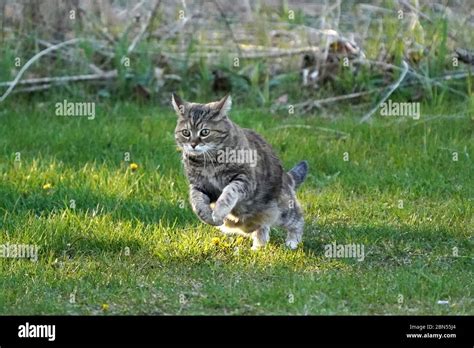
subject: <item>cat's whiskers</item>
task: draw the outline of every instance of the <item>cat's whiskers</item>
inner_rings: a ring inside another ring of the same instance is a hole
[[[210,150],[206,151],[203,152],[203,153],[208,156],[208,157],[210,161],[212,166],[213,166],[215,172],[216,169],[212,160],[212,158],[210,154],[209,153]]]
[[[206,159],[205,152],[202,152],[203,157],[204,161],[204,172],[206,169]]]

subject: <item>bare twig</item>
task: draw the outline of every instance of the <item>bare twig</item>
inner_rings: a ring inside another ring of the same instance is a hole
[[[400,3],[408,8],[416,14],[426,20],[430,23],[432,24],[434,23],[432,19],[427,15],[422,12],[417,8],[410,4],[408,1],[404,0],[399,0]],[[448,33],[448,37],[452,39],[453,41],[457,42],[458,40],[456,37],[449,32]]]
[[[373,90],[354,93],[349,94],[345,95],[341,95],[318,100],[311,100],[295,104],[291,104],[294,108],[316,107],[320,107],[321,105],[328,104],[344,100],[352,99],[371,94],[376,93],[383,88],[373,89]],[[290,104],[285,105],[280,105],[274,109],[281,109],[288,108]]]
[[[393,10],[389,10],[389,9],[377,6],[370,4],[363,3],[356,5],[356,6],[364,10],[366,10],[372,13],[373,12],[380,12],[388,14],[393,14]]]
[[[137,44],[141,41],[144,36],[149,34],[150,28],[154,18],[155,18],[158,9],[161,2],[161,0],[157,0],[153,9],[150,15],[147,20],[142,26],[139,33],[138,34],[134,39],[128,48],[127,53],[130,54],[135,48]]]
[[[97,74],[89,74],[69,76],[50,77],[36,78],[22,80],[16,83],[16,85],[27,85],[34,86],[39,88],[43,84],[57,84],[70,82],[93,81],[115,79],[118,75],[117,70],[112,70]],[[166,80],[172,80],[181,81],[181,77],[177,75],[173,74],[165,74],[161,77]],[[15,81],[11,81],[7,82],[0,82],[0,87],[5,87],[13,85]],[[34,87],[31,87],[33,91]],[[26,92],[26,89],[22,90]]]
[[[259,51],[255,51],[243,50],[241,56],[242,58],[249,59],[273,59],[293,56],[308,53],[314,53],[317,57],[320,51],[318,47],[313,47],[310,46],[306,47],[291,49],[270,49]],[[191,58],[197,59],[201,57],[210,58],[218,58],[221,54],[217,52],[213,52],[209,53],[199,53],[191,55]],[[179,59],[180,59],[182,55],[183,60],[188,53],[179,53],[163,50],[159,52],[166,56]]]
[[[415,77],[420,80],[437,85],[441,87],[449,90],[453,93],[459,95],[463,97],[467,97],[467,95],[450,87],[445,85],[437,80],[448,80],[452,77],[457,78],[465,77],[466,75],[459,77],[453,77],[457,74],[449,75],[445,75],[440,77],[434,78],[430,78],[419,74],[412,69],[409,69],[408,74]],[[377,61],[366,59],[359,59],[351,61],[354,64],[358,63],[375,65],[380,66],[385,69],[391,69],[400,71],[404,72],[404,68],[388,63],[381,61]]]
[[[360,121],[360,123],[366,122],[377,110],[381,104],[385,102],[390,96],[399,86],[400,84],[404,79],[409,69],[409,67],[405,60],[402,61],[403,69],[404,69],[401,74],[398,80],[393,84],[391,86],[389,90],[376,106],[365,115],[364,115]]]
[[[10,85],[6,92],[0,97],[0,103],[4,101],[12,91],[23,75],[28,69],[31,65],[43,56],[53,51],[68,45],[74,44],[85,40],[80,38],[74,38],[76,39],[69,40],[58,44],[41,51],[34,56],[24,65]]]
[[[278,129],[295,128],[312,129],[313,127],[308,125],[304,125],[297,124],[293,125],[284,125],[271,128],[274,129]]]
[[[162,43],[166,40],[171,37],[177,32],[181,31],[187,23],[187,22],[191,20],[196,16],[199,14],[197,13],[193,14],[189,15],[191,16],[186,16],[181,20],[177,21],[177,22],[172,24],[169,29],[167,27],[166,29],[167,31],[165,35],[161,36],[158,44],[160,47]]]
[[[91,16],[85,11],[81,8],[79,8],[80,14],[84,16],[85,17],[87,21],[86,22],[91,24],[91,28],[101,35],[104,39],[110,43],[110,44],[115,45],[117,39],[107,31],[107,28],[101,23],[97,23],[97,21],[95,17]]]
[[[327,132],[332,133],[339,137],[347,137],[351,134],[345,132],[333,129],[322,127],[315,127],[307,125],[302,125],[297,124],[293,125],[286,125],[278,126],[271,129],[279,129],[294,128],[311,129],[315,129]]]
[[[161,3],[161,0],[158,0],[154,7],[150,16],[150,18],[149,22],[145,31],[146,36],[149,38],[153,27],[153,21],[156,16],[157,16],[159,7]]]
[[[319,107],[325,104],[329,104],[345,100],[353,99],[364,96],[376,93],[383,90],[388,87],[384,86],[367,91],[359,92],[331,97],[325,99],[315,100],[309,100],[301,103],[291,104],[295,108],[302,108]],[[440,84],[437,80],[444,80],[459,79],[464,78],[473,74],[468,71],[464,71],[460,72],[456,72],[455,74],[449,74],[436,78],[429,80],[436,84]],[[286,109],[291,105],[289,104],[282,104],[284,105],[273,106],[272,108],[273,110]],[[416,85],[418,81],[413,80],[406,83],[400,83],[405,86]],[[403,71],[400,67],[386,64],[387,67],[392,67]]]
[[[70,60],[74,60],[78,61],[77,56],[68,51],[65,51],[61,53],[65,56],[64,57],[63,59]],[[102,74],[105,72],[104,71],[92,63],[87,63],[89,67],[94,73],[98,74]],[[39,39],[35,40],[40,44],[46,47],[50,47],[54,46],[54,45],[47,41]]]
[[[225,13],[219,4],[217,0],[213,0],[213,2],[215,5],[218,11],[223,19],[226,26],[228,30],[237,49],[239,57],[240,56],[242,55],[242,53],[238,43],[233,31]]]
[[[74,82],[83,81],[104,80],[116,78],[118,75],[116,70],[112,70],[99,74],[90,74],[70,76],[51,77],[35,78],[20,81],[2,82],[0,83],[0,87],[20,85],[32,85],[48,83],[55,83]]]
[[[465,78],[465,77],[472,76],[473,74],[472,72],[468,71],[462,71],[464,72],[459,72],[452,74],[448,74],[432,79],[435,81],[442,80],[446,81],[449,80]],[[463,94],[461,95],[465,96],[467,95]]]
[[[425,115],[420,119],[416,121],[413,125],[414,126],[435,120],[446,119],[460,119],[467,118],[471,117],[472,112],[468,110],[454,114],[450,114],[432,115]]]
[[[130,17],[131,16],[133,16],[134,12],[138,10],[146,1],[147,0],[142,0],[137,4],[130,10],[127,8],[119,12],[117,15],[120,18],[124,17],[125,13],[126,14]]]
[[[40,85],[23,88],[17,89],[11,94],[13,94],[27,92],[27,93],[32,92],[44,90],[51,88],[53,86],[50,84],[44,84]]]

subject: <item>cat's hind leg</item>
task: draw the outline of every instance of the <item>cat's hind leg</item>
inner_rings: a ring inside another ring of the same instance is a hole
[[[253,244],[251,249],[253,250],[257,250],[265,246],[268,242],[270,238],[270,227],[268,226],[263,226],[258,229],[252,233]]]

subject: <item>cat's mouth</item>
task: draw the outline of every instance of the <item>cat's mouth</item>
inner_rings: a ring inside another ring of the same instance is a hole
[[[201,155],[204,153],[202,150],[192,149],[194,150],[185,150],[185,152],[186,154],[194,156]]]
[[[189,148],[185,148],[184,150],[186,154],[194,156],[200,155],[204,153],[205,152],[201,149],[195,148],[196,149]]]
[[[194,156],[203,154],[210,150],[211,149],[207,146],[197,146],[194,148],[191,146],[187,144],[184,147],[184,151],[186,154]]]

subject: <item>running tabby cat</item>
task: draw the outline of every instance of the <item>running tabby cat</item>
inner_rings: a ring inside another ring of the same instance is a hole
[[[227,96],[219,101],[206,104],[186,102],[173,93],[172,104],[178,116],[178,120],[175,132],[175,138],[178,145],[182,150],[184,168],[190,185],[190,199],[193,210],[202,222],[219,227],[223,233],[236,233],[253,237],[253,250],[262,247],[269,241],[269,234],[271,226],[280,226],[287,230],[286,246],[294,250],[302,238],[304,221],[301,208],[295,196],[295,191],[304,180],[308,171],[307,161],[302,161],[287,173],[283,170],[281,162],[267,142],[254,131],[242,128],[231,121],[228,116],[231,106],[231,97]]]

